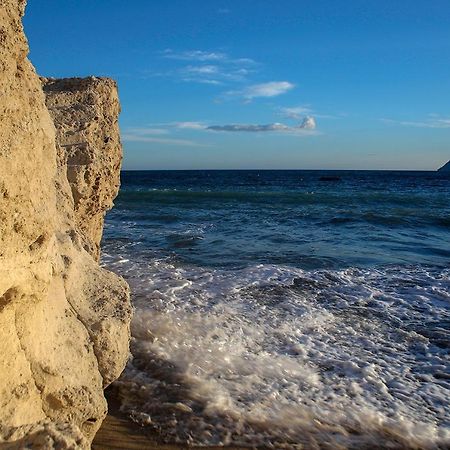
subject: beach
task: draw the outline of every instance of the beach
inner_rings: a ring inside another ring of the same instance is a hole
[[[190,446],[179,444],[167,444],[161,443],[156,432],[132,422],[127,415],[120,412],[117,398],[114,389],[110,389],[105,392],[108,402],[108,414],[94,439],[92,446],[92,450],[129,450],[166,450],[189,449],[220,450],[220,449],[237,450],[242,450],[250,448],[248,447],[225,446],[215,447],[203,447]]]

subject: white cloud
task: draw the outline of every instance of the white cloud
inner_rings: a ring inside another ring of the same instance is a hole
[[[304,118],[300,126],[300,128],[304,129],[313,130],[316,128],[316,123],[315,118],[311,116],[308,116]]]
[[[176,122],[173,124],[176,128],[183,129],[198,130],[202,130],[206,128],[206,126],[204,123],[200,122],[190,121],[186,121],[188,122]]]
[[[211,131],[236,132],[249,132],[253,133],[264,132],[269,132],[293,134],[312,134],[316,127],[316,123],[314,118],[308,116],[303,119],[301,123],[295,126],[289,126],[282,123],[258,124],[237,124],[215,125],[204,128]]]
[[[233,59],[232,62],[236,64],[241,64],[249,66],[260,65],[256,61],[250,58],[239,58],[237,59]]]
[[[191,64],[178,67],[174,67],[165,71],[153,73],[154,76],[164,76],[179,79],[186,82],[190,82],[213,85],[218,85],[242,82],[247,81],[248,76],[257,71],[259,64],[250,58],[234,58],[224,52],[196,50],[178,51],[167,49],[161,53],[162,57],[166,59],[171,60],[176,64],[183,62]]]
[[[287,92],[295,87],[295,85],[289,82],[285,81],[278,82],[276,81],[271,82],[253,85],[248,87],[244,92],[244,98],[251,99],[259,97],[274,97],[283,94]]]
[[[228,97],[241,97],[248,101],[250,101],[256,98],[269,98],[281,95],[293,89],[295,86],[294,84],[287,81],[274,81],[270,82],[258,84],[249,86],[242,90],[236,91],[230,91],[224,94]]]
[[[193,50],[180,52],[176,52],[170,49],[166,49],[163,53],[163,57],[169,59],[188,61],[198,61],[202,62],[211,61],[222,61],[228,59],[227,54],[220,52],[210,52],[199,50]]]
[[[256,70],[245,67],[245,63],[236,64],[233,62],[232,62],[219,65],[215,64],[190,65],[179,68],[176,72],[181,78],[184,81],[196,82],[217,85],[232,82],[242,82],[246,80],[248,76]]]
[[[203,84],[212,85],[222,85],[223,83],[217,80],[213,79],[197,77],[186,77],[181,79],[183,80],[181,81],[187,82],[191,82]]]
[[[174,138],[170,137],[170,128],[191,129],[204,129],[204,125],[194,122],[179,122],[177,123],[158,124],[159,128],[149,127],[135,127],[126,129],[122,136],[122,140],[126,142],[136,142],[153,143],[165,145],[173,145],[189,147],[208,147],[208,144],[201,143],[190,140]],[[169,135],[169,137],[161,137],[159,136]]]
[[[339,117],[334,115],[324,114],[320,114],[315,111],[311,109],[309,105],[300,105],[302,106],[290,107],[284,107],[278,109],[279,115],[286,118],[295,120],[299,120],[306,115],[314,115],[314,117],[324,119],[338,119]],[[340,117],[344,117],[341,113]]]
[[[410,127],[423,128],[443,129],[450,128],[450,118],[439,118],[435,115],[430,115],[431,118],[423,121],[401,121],[389,119],[379,119],[388,124],[398,125]]]
[[[232,132],[255,133],[268,132],[280,134],[303,136],[320,134],[315,131],[316,125],[315,119],[310,116],[306,116],[298,125],[291,126],[281,123],[257,124],[238,124],[210,125],[206,122],[196,121],[188,121],[172,122],[152,124],[146,127],[136,127],[126,129],[122,136],[123,141],[128,142],[138,142],[189,147],[210,147],[211,145],[206,143],[202,143],[187,139],[181,139],[177,138],[177,133],[190,132]]]
[[[188,73],[198,74],[203,75],[210,75],[219,73],[219,67],[215,65],[204,65],[202,66],[188,66],[184,68],[184,71]]]
[[[137,142],[154,143],[166,145],[173,145],[189,147],[204,147],[209,145],[196,142],[189,140],[180,139],[164,138],[159,138],[148,136],[125,134],[122,135],[122,140],[126,142]]]
[[[280,113],[282,116],[290,119],[299,120],[307,114],[311,114],[312,110],[308,107],[304,106],[299,106],[295,107],[288,107],[280,108]]]

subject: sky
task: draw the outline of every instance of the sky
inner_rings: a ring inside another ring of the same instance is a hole
[[[434,170],[450,159],[450,0],[281,0],[134,0],[29,0],[24,23],[30,46],[30,58],[40,75],[58,77],[87,76],[91,75],[112,77],[117,80],[122,108],[120,122],[124,151],[124,169],[389,169]]]

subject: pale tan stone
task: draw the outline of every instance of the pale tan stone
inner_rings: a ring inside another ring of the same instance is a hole
[[[76,223],[85,238],[85,247],[95,258],[99,258],[101,237],[105,212],[111,208],[119,189],[122,152],[118,122],[120,107],[116,82],[107,78],[88,77],[86,78],[70,78],[62,79],[42,78],[47,106],[56,126],[57,142],[60,147],[60,154],[67,166],[67,175],[72,191],[74,202]]]
[[[41,83],[27,57],[28,47],[21,23],[25,2],[18,0],[0,0],[0,444],[6,448],[83,448],[88,446],[105,415],[107,408],[102,389],[120,374],[128,357],[129,324],[131,312],[128,288],[125,282],[117,276],[99,267],[93,256],[98,257],[98,243],[101,236],[104,212],[110,206],[117,190],[120,164],[120,142],[116,142],[115,153],[97,161],[89,173],[109,173],[111,177],[102,178],[101,190],[94,198],[88,197],[97,190],[91,183],[95,176],[86,176],[82,203],[73,197],[74,189],[69,184],[65,154],[55,142],[55,127],[46,106]],[[117,94],[114,106],[105,108],[103,121],[95,133],[86,135],[86,140],[93,139],[91,148],[97,147],[93,136],[107,131],[100,129],[109,122],[117,124],[118,106]],[[114,84],[103,80],[98,91],[91,87],[100,102],[103,95],[105,106],[111,99],[102,86]],[[90,128],[90,116],[80,117]],[[80,228],[82,222],[90,225]]]

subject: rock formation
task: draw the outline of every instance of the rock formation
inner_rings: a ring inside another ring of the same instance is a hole
[[[48,100],[57,123],[59,146],[55,140],[55,128],[48,110],[40,81],[27,57],[28,47],[21,23],[25,0],[0,0],[0,355],[0,446],[7,448],[84,448],[88,446],[106,413],[103,388],[118,377],[127,359],[131,310],[127,284],[117,276],[99,267],[96,261],[103,217],[117,191],[120,150],[116,126],[118,110],[117,97],[111,81],[79,80],[70,82],[71,94],[49,94]],[[84,139],[83,151],[70,139]],[[60,83],[49,81],[46,85],[50,91]],[[85,165],[74,168],[75,161]],[[68,105],[75,105],[76,113]]]
[[[448,161],[445,165],[438,169],[439,172],[450,172],[450,161]]]
[[[105,212],[112,207],[112,201],[118,193],[120,181],[119,177],[122,155],[119,130],[117,121],[120,109],[116,83],[112,79],[91,77],[83,79],[78,78],[60,79],[40,79],[43,83],[47,106],[56,126],[57,140],[67,165],[67,175],[71,188],[74,201],[76,223],[85,240],[85,247],[95,258],[99,259],[100,243]]]

